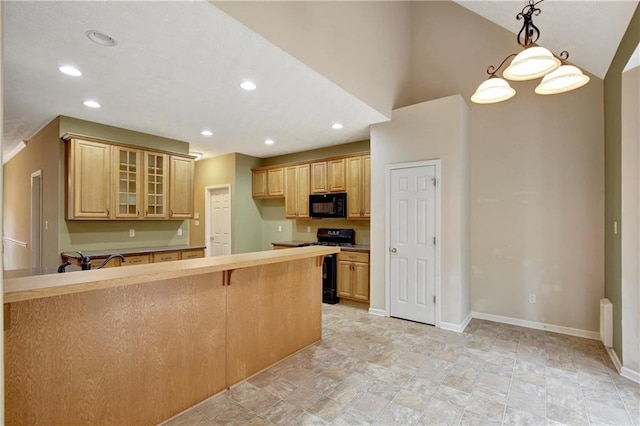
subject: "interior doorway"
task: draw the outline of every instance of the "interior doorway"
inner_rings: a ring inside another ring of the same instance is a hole
[[[42,222],[42,201],[43,197],[42,190],[42,170],[39,170],[31,174],[31,208],[30,215],[31,219],[30,228],[30,241],[31,267],[38,270],[42,269],[42,233],[43,229]]]
[[[226,184],[207,187],[205,197],[206,206],[205,213],[205,224],[206,256],[218,256],[231,254],[231,184]]]
[[[391,316],[434,325],[438,325],[439,301],[439,222],[439,160],[433,160],[387,166],[386,205],[386,238],[388,250],[386,254],[386,288],[387,312]]]

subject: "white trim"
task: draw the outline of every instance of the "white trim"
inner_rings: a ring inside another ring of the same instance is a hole
[[[7,163],[21,151],[26,147],[26,143],[24,141],[20,141],[20,142],[10,150],[3,157],[3,165]]]
[[[16,240],[12,238],[8,237],[3,237],[3,241],[4,241],[12,243],[21,247],[28,247],[28,243],[22,241]]]
[[[630,369],[626,367],[622,367],[620,371],[620,375],[636,383],[640,383],[640,372],[635,371]]]
[[[204,187],[205,193],[205,256],[209,257],[213,256],[212,245],[210,244],[211,228],[211,216],[210,207],[212,195],[212,192],[217,189],[227,189],[229,196],[229,240],[230,254],[233,253],[232,234],[232,201],[231,184],[221,184],[219,185],[215,185]]]
[[[461,324],[457,324],[440,321],[440,328],[446,330],[462,333],[466,328],[473,317],[472,312],[469,312],[468,314],[462,322]]]
[[[502,316],[478,312],[473,312],[473,318],[519,326],[535,329],[542,330],[580,337],[597,340],[600,340],[599,332],[585,330],[568,327],[525,320],[521,319]]]
[[[369,314],[383,317],[387,317],[388,316],[387,311],[381,309],[373,308],[369,308],[368,312]]]
[[[617,355],[613,349],[613,348],[604,346],[606,347],[605,348],[618,373],[620,373],[622,369],[622,364]]]
[[[431,166],[435,167],[436,188],[435,199],[436,206],[435,207],[435,232],[437,240],[435,257],[435,292],[436,296],[435,313],[435,326],[440,328],[441,304],[441,243],[442,239],[440,222],[441,212],[441,159],[432,159],[420,161],[404,163],[390,164],[385,165],[385,223],[384,227],[385,237],[385,274],[385,310],[387,314],[390,313],[390,270],[389,266],[390,262],[389,254],[390,240],[390,185],[391,171],[398,169]]]
[[[31,268],[42,268],[43,259],[42,255],[43,247],[43,186],[43,172],[41,168],[31,174],[30,188],[30,242],[31,246],[30,261]],[[34,193],[34,180],[39,178],[39,190],[37,194]],[[38,200],[38,211],[36,212],[34,208],[34,196],[37,196]],[[37,230],[38,238],[36,238],[36,228]]]

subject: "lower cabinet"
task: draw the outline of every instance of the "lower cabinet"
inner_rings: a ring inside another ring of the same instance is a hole
[[[121,263],[120,266],[131,266],[150,263],[150,256],[149,254],[146,254],[142,255],[135,255],[125,256],[125,262]]]
[[[179,250],[174,252],[162,252],[154,253],[152,254],[153,258],[153,263],[158,263],[163,262],[180,260],[180,254]]]
[[[172,261],[190,259],[201,258],[205,258],[205,250],[201,248],[188,249],[171,251],[164,251],[132,254],[124,255],[126,261],[122,262],[119,258],[115,257],[103,266],[103,268],[125,266],[132,266],[144,264],[165,262]],[[108,257],[103,255],[97,256],[90,256],[93,269],[102,264]],[[69,261],[73,263],[78,263],[77,259],[63,252],[62,257],[62,262]]]
[[[195,250],[188,250],[182,251],[181,255],[181,259],[183,260],[187,259],[204,258],[204,250],[202,249],[199,249]]]
[[[340,252],[337,256],[338,272],[337,283],[338,297],[361,302],[369,302],[369,253],[359,252]]]

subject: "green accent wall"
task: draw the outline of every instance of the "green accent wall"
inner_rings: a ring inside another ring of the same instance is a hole
[[[622,125],[621,121],[622,113],[621,109],[622,105],[621,97],[622,93],[622,73],[632,54],[640,42],[640,4],[634,14],[609,68],[604,80],[605,132],[605,288],[605,296],[613,303],[614,327],[613,349],[622,362],[622,314],[621,309],[622,303],[621,256],[621,234],[624,230],[624,225],[621,221],[621,157]],[[613,234],[614,221],[618,222],[618,234]]]

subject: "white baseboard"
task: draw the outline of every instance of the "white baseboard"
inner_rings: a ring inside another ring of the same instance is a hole
[[[369,308],[368,313],[374,315],[379,316],[386,317],[388,316],[385,310],[381,309],[373,308]]]
[[[579,337],[597,340],[600,340],[599,332],[585,330],[562,326],[537,322],[502,316],[478,312],[472,312],[473,318],[474,318],[524,327],[529,328],[559,333]]]
[[[620,373],[622,369],[622,365],[617,355],[613,349],[613,348],[604,346],[606,347],[605,348],[616,369],[618,373]]]
[[[461,333],[463,332],[473,317],[471,311],[465,318],[462,323],[458,324],[445,322],[444,321],[440,321],[439,327],[442,329],[456,332]]]
[[[640,384],[640,372],[635,371],[630,369],[626,367],[622,367],[620,371],[620,375],[630,380]]]

